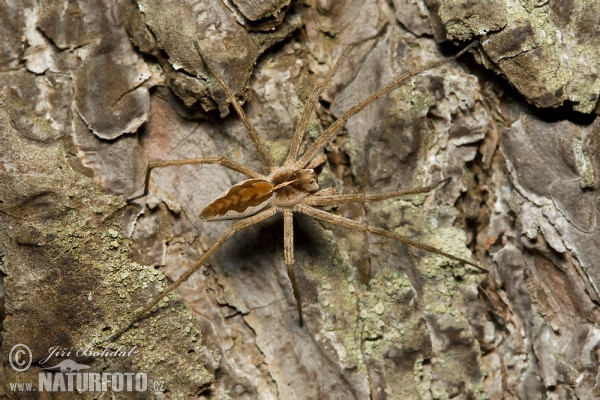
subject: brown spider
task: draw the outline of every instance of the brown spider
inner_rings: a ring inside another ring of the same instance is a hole
[[[341,56],[319,84],[313,90],[294,133],[287,159],[282,165],[276,165],[272,156],[261,141],[235,96],[221,75],[210,62],[203,58],[198,43],[193,41],[200,57],[219,83],[242,121],[251,140],[270,172],[267,176],[258,173],[246,166],[221,156],[190,159],[148,162],[143,193],[129,200],[147,196],[151,171],[156,168],[194,164],[217,164],[238,172],[250,178],[235,185],[206,206],[199,215],[202,221],[238,219],[200,258],[194,265],[169,287],[146,306],[135,313],[131,321],[112,336],[111,340],[115,340],[132,325],[149,312],[164,298],[187,280],[235,233],[267,219],[278,212],[282,212],[284,221],[284,258],[297,306],[300,326],[303,325],[301,294],[295,277],[293,239],[293,212],[298,212],[327,222],[389,238],[444,257],[487,271],[473,262],[459,258],[428,245],[380,228],[374,227],[317,209],[315,206],[362,202],[376,202],[409,195],[427,193],[446,183],[448,179],[428,186],[379,194],[337,194],[333,188],[319,189],[316,170],[326,162],[326,156],[320,153],[335,136],[348,120],[384,94],[398,86],[408,78],[456,59],[475,46],[478,42],[471,43],[456,55],[434,63],[423,68],[404,74],[365,100],[349,109],[336,121],[299,157],[299,151],[309,119],[318,98],[354,47],[373,38],[377,35],[347,45]]]

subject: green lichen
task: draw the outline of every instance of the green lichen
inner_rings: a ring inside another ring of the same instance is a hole
[[[119,198],[97,194],[89,181],[84,179],[77,182],[77,196],[69,197],[81,199],[95,215],[77,212],[71,212],[56,229],[57,235],[53,243],[60,251],[70,253],[79,260],[80,268],[88,268],[101,278],[89,296],[102,311],[105,320],[79,327],[77,336],[81,346],[91,343],[101,349],[109,345],[108,339],[114,330],[130,322],[135,310],[143,306],[167,287],[167,281],[163,273],[153,267],[131,262],[120,232],[121,228],[116,218],[111,223],[103,219],[121,211],[125,203]],[[201,335],[197,322],[182,302],[173,302],[174,295],[170,294],[159,303],[157,312],[137,323],[121,336],[117,343],[128,348],[137,348],[137,356],[131,359],[137,371],[155,371],[165,379],[171,374],[165,366],[173,363],[180,357],[171,350],[168,341],[175,340],[182,354],[198,346]],[[186,371],[176,372],[186,374],[193,382],[208,382],[213,379],[212,374],[204,368],[203,363],[184,364]]]
[[[276,141],[265,141],[265,145],[275,161],[277,165],[281,165],[285,159],[288,154],[291,141],[289,140],[280,140]]]
[[[309,120],[306,130],[306,135],[309,139],[310,141],[314,142],[322,133],[322,128],[319,122],[313,114]]]
[[[595,176],[594,171],[593,164],[590,159],[585,146],[583,142],[580,138],[574,137],[572,140],[572,145],[573,147],[576,165],[577,170],[581,178],[580,181],[580,185],[582,189],[587,188],[594,188],[595,182]]]
[[[356,368],[359,373],[367,374],[360,347],[360,342],[355,333],[354,327],[358,318],[356,304],[356,296],[355,289],[357,284],[354,280],[355,270],[350,264],[346,245],[340,243],[331,230],[320,230],[321,245],[329,249],[339,248],[341,250],[329,259],[317,259],[318,264],[305,269],[315,282],[319,281],[320,285],[317,289],[318,295],[319,309],[322,314],[319,318],[322,322],[320,335],[326,338],[336,352],[340,362],[348,369]]]

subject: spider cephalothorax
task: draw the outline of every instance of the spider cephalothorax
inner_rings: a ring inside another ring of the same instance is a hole
[[[294,167],[279,167],[269,176],[269,180],[275,185],[274,190],[274,204],[278,206],[289,207],[299,203],[310,194],[317,192],[319,187],[317,181],[317,176],[313,169],[297,169]]]
[[[237,219],[213,245],[209,247],[195,264],[175,282],[148,305],[136,313],[131,322],[113,335],[113,340],[158,304],[161,300],[185,281],[207,261],[212,254],[235,233],[267,219],[279,212],[283,213],[284,227],[284,250],[285,262],[296,302],[300,324],[303,324],[301,295],[294,271],[293,236],[293,212],[301,213],[326,222],[392,239],[447,258],[485,270],[473,262],[459,258],[428,245],[380,228],[375,227],[315,208],[321,206],[349,203],[374,202],[414,194],[427,193],[447,182],[447,179],[424,187],[378,194],[337,194],[333,188],[319,189],[317,176],[327,157],[321,152],[351,117],[410,77],[459,57],[477,43],[473,43],[455,56],[435,63],[426,68],[408,73],[398,78],[362,102],[351,108],[329,127],[301,154],[300,149],[310,115],[319,96],[354,46],[375,38],[371,37],[347,46],[342,55],[320,84],[312,91],[293,136],[289,153],[283,165],[277,165],[264,144],[259,138],[233,93],[218,71],[209,62],[205,63],[226,94],[246,127],[249,136],[270,173],[266,176],[230,159],[220,156],[181,160],[153,161],[148,164],[143,194],[130,200],[145,196],[148,192],[150,173],[154,168],[190,164],[217,164],[238,172],[249,178],[233,186],[207,205],[200,213],[200,218],[205,221],[231,219]],[[201,57],[202,53],[197,42],[193,42]]]

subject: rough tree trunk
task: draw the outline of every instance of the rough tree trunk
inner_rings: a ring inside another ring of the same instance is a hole
[[[0,5],[3,50],[0,60],[0,144],[0,259],[6,291],[3,348],[6,395],[16,398],[36,398],[40,394],[17,391],[13,383],[38,383],[38,373],[67,359],[89,366],[91,372],[145,372],[151,398],[411,399],[416,398],[597,398],[600,333],[598,306],[600,239],[597,224],[600,127],[595,117],[600,86],[599,6],[584,1],[452,2],[431,0],[259,1],[140,1],[22,2]],[[283,222],[279,216],[237,234],[166,303],[119,338],[115,344],[132,353],[126,356],[76,355],[76,350],[89,347],[98,352],[107,348],[109,335],[198,259],[232,222],[200,222],[197,212],[242,177],[219,166],[168,167],[153,172],[149,196],[127,205],[124,199],[141,191],[147,161],[222,155],[267,174],[241,122],[194,49],[193,39],[229,83],[275,160],[283,161],[295,126],[311,92],[348,43],[379,34],[356,48],[324,93],[309,124],[307,144],[346,110],[402,74],[454,53],[475,38],[482,43],[471,55],[413,78],[352,118],[327,150],[328,162],[318,183],[345,192],[377,193],[450,179],[450,183],[428,195],[374,203],[331,207],[326,210],[419,240],[463,258],[474,258],[488,273],[378,237],[295,216],[295,256],[306,324],[301,329],[283,259]],[[19,343],[30,347],[33,363],[26,372],[16,372],[10,351]],[[111,392],[117,398],[139,398],[139,392]],[[64,351],[46,361],[53,346]],[[69,392],[53,394],[57,398],[73,398]]]

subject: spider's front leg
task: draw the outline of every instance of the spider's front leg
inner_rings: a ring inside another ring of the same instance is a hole
[[[377,37],[387,29],[388,23],[385,23],[375,35],[351,43],[346,46],[342,54],[331,69],[330,68],[323,80],[314,88],[306,104],[299,122],[295,130],[291,144],[287,160],[285,162],[285,166],[291,166],[296,160],[305,131],[311,114],[319,97],[325,89],[331,80],[337,73],[353,49],[358,46]]]
[[[351,117],[358,113],[389,91],[397,87],[409,78],[420,74],[426,71],[437,67],[456,59],[480,42],[474,41],[454,56],[435,62],[427,66],[402,75],[380,90],[365,100],[352,107],[347,111],[337,120],[325,130],[296,162],[295,165],[300,168],[308,164],[308,162],[332,140]]]
[[[303,318],[301,296],[298,284],[295,276],[294,263],[293,230],[293,216],[291,208],[284,208],[282,209],[284,220],[284,256],[286,267],[290,281],[291,281],[294,297],[296,302],[299,316],[299,322],[300,326],[303,326]]]
[[[194,45],[201,59],[225,92],[229,100],[241,119],[251,140],[267,167],[272,168],[276,166],[272,156],[264,144],[260,139],[256,131],[253,127],[243,109],[229,86],[225,80],[210,61],[202,56],[202,52],[199,45],[198,41],[194,40]]]
[[[418,194],[425,194],[446,184],[450,181],[450,177],[434,184],[422,187],[418,187],[405,190],[376,194],[366,194],[362,193],[354,194],[337,194],[334,188],[327,188],[318,192],[304,200],[304,204],[311,206],[322,206],[344,204],[361,202],[359,203],[376,202],[383,201],[389,199]]]

